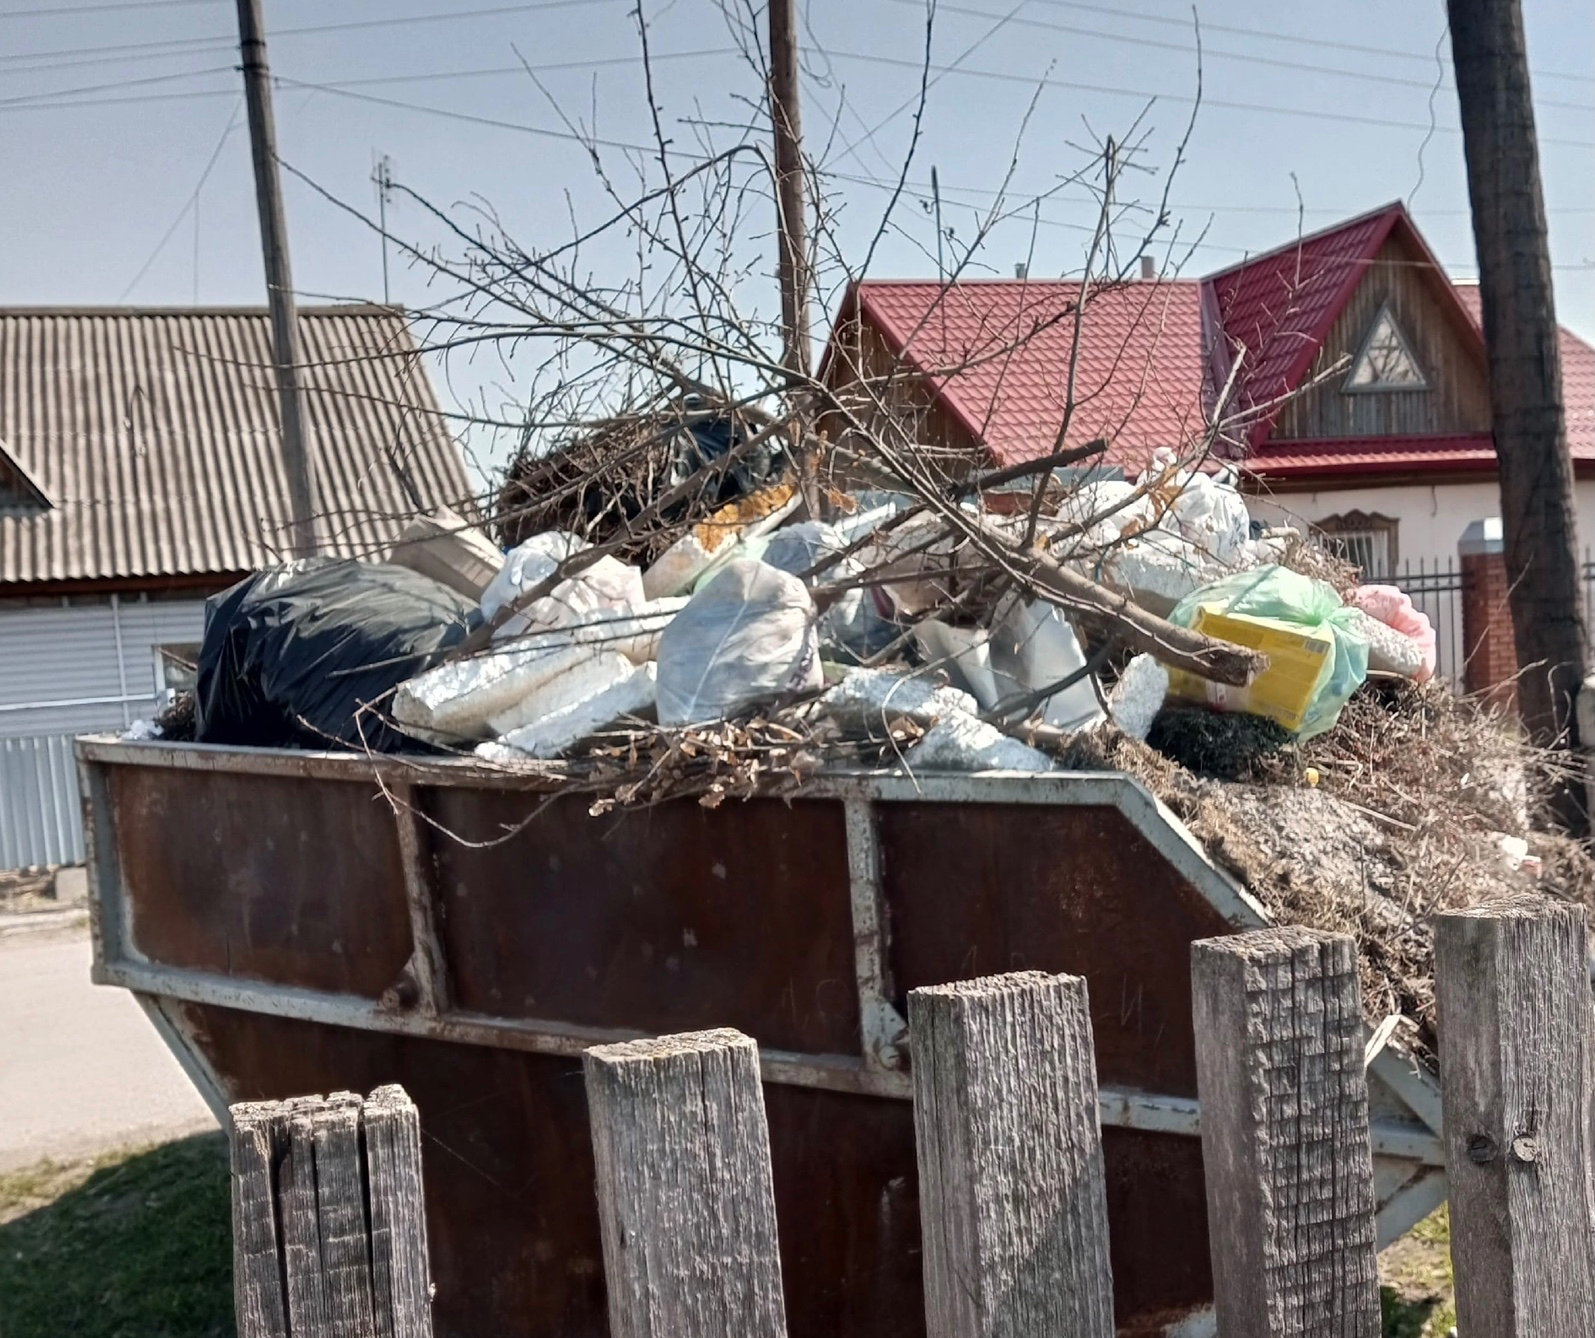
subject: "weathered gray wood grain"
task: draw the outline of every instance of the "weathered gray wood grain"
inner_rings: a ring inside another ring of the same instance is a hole
[[[281,1103],[237,1103],[230,1108],[229,1140],[233,1241],[233,1274],[237,1338],[288,1338],[286,1311],[282,1287],[282,1266],[276,1227],[276,1163],[287,1143],[287,1121]]]
[[[768,1138],[755,1042],[737,1031],[725,1029],[603,1046],[588,1050],[583,1061],[593,1140],[612,1338],[783,1338],[786,1332]]]
[[[331,1312],[322,1257],[316,1185],[315,1120],[325,1103],[321,1097],[304,1097],[285,1102],[288,1134],[287,1147],[279,1167],[278,1204],[289,1329],[294,1338],[331,1338]]]
[[[431,1338],[431,1286],[428,1260],[419,1117],[417,1109],[400,1086],[387,1086],[376,1089],[366,1100],[362,1111],[369,1183],[372,1285],[377,1338]]]
[[[1278,928],[1193,943],[1193,1001],[1203,1149],[1218,1330],[1226,1338],[1379,1338],[1381,1326],[1377,1271],[1375,1209],[1356,949],[1351,938],[1296,928]]]
[[[1503,1338],[1557,1338],[1595,1333],[1595,1220],[1590,1199],[1590,993],[1584,910],[1541,898],[1522,898],[1442,915],[1435,922],[1437,993],[1444,1128],[1459,1329],[1464,1334]]]
[[[361,1161],[360,1132],[362,1100],[350,1092],[331,1094],[312,1117],[316,1179],[316,1206],[328,1323],[326,1338],[374,1338],[371,1286],[371,1262],[364,1176]]]
[[[1114,1331],[1108,1227],[1092,1031],[1085,981],[1031,971],[913,990],[909,1002],[928,1338],[1110,1338]]]

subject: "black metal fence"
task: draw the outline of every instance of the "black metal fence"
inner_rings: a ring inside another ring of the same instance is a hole
[[[1406,592],[1417,608],[1428,616],[1436,631],[1437,645],[1437,673],[1451,682],[1457,691],[1463,691],[1463,674],[1467,653],[1464,638],[1463,611],[1463,573],[1458,558],[1403,564],[1401,570],[1385,580]],[[1586,624],[1595,629],[1595,558],[1587,548],[1582,566]]]

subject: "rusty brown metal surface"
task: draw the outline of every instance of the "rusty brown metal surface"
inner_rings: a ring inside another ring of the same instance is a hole
[[[366,1092],[385,1082],[401,1082],[422,1112],[423,1156],[438,1338],[602,1338],[607,1329],[591,1152],[580,1061],[332,1027],[201,1005],[181,1005],[179,1015],[234,1099],[271,1099],[341,1088]],[[770,1084],[765,1088],[790,1332],[797,1338],[920,1338],[924,1331],[912,1107],[908,1103]],[[1205,1215],[1198,1141],[1110,1128],[1104,1137],[1117,1309],[1127,1321],[1123,1334],[1152,1333],[1206,1295]],[[1169,1248],[1174,1232],[1198,1238],[1203,1254]]]
[[[1021,968],[1078,974],[1088,981],[1100,1081],[1173,1095],[1196,1096],[1188,945],[1196,939],[1230,932],[1219,914],[1184,881],[1116,809],[898,803],[878,809],[884,888],[890,912],[890,961],[897,991]]]
[[[377,998],[394,980],[409,957],[411,943],[396,833],[391,813],[372,786],[325,781],[110,767],[107,781],[135,948],[152,961]]]
[[[154,964],[378,1001],[412,956],[412,925],[436,934],[440,1039],[384,1029],[390,1006],[293,1018],[266,991],[171,1006],[232,1100],[403,1083],[421,1109],[440,1337],[581,1338],[606,1332],[589,1135],[578,1058],[534,1051],[469,1021],[517,1020],[654,1033],[731,1024],[793,1060],[861,1062],[860,993],[887,981],[898,1009],[911,987],[1026,966],[1080,973],[1090,982],[1102,1082],[1174,1097],[1194,1094],[1188,943],[1231,927],[1118,808],[1102,803],[869,802],[849,834],[843,796],[729,803],[710,811],[689,800],[593,819],[583,798],[413,775],[402,792],[422,816],[403,829],[369,776],[323,763],[236,775],[207,753],[205,766],[104,765],[101,838],[112,840],[136,949]],[[791,1331],[796,1338],[917,1338],[923,1331],[912,1107],[905,1099],[835,1090],[795,1077],[765,1083]],[[1123,1334],[1153,1334],[1210,1298],[1199,1139],[1113,1126],[1104,1131],[1117,1314]],[[862,972],[855,954],[855,886],[865,869],[886,910],[884,969]]]
[[[430,839],[452,998],[464,1010],[513,1017],[555,1017],[571,1022],[662,1031],[733,1025],[771,1047],[821,1053],[855,1053],[860,1042],[842,805],[758,800],[708,809],[689,801],[593,819],[581,795],[556,799],[531,823],[525,819],[542,801],[535,795],[455,789],[422,791],[431,818],[472,842],[519,828],[508,840],[484,848],[458,844],[432,829]]]

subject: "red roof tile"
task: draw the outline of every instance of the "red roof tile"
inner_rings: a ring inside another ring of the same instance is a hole
[[[855,292],[861,311],[926,379],[949,413],[1003,465],[1050,453],[1062,422],[1080,283],[1027,280],[965,281],[949,286],[932,281],[862,281]],[[1107,437],[1110,462],[1137,473],[1157,447],[1188,444],[1204,431],[1204,371],[1200,284],[1193,281],[1152,281],[1099,290],[1086,300],[1077,364],[1076,407],[1066,438],[1067,446]]]
[[[1383,473],[1493,471],[1496,461],[1490,433],[1449,436],[1395,436],[1281,441],[1254,452],[1242,466],[1248,475],[1264,480],[1281,480],[1317,476]]]
[[[1393,204],[1302,239],[1209,277],[1229,353],[1245,350],[1237,406],[1251,408],[1267,404],[1294,388],[1311,362],[1330,326],[1404,211],[1401,205]],[[1262,440],[1271,424],[1271,417],[1258,421],[1251,435],[1254,442]]]

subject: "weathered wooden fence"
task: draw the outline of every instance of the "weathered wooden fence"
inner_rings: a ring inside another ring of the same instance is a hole
[[[1192,956],[1201,1118],[1218,1331],[1226,1338],[1378,1338],[1380,1320],[1363,1024],[1352,940],[1292,927],[1196,942]],[[1023,972],[912,991],[909,1000],[928,1338],[1109,1338],[1115,1328],[1090,1008],[1082,979]],[[1591,1007],[1583,910],[1536,899],[1493,904],[1436,921],[1446,1147],[1459,1320],[1465,1338],[1558,1338],[1595,1333],[1595,1226],[1590,1179]],[[768,1139],[755,1041],[721,1029],[591,1048],[584,1057],[613,1338],[784,1338],[786,1331]],[[429,1332],[415,1109],[393,1088],[364,1102],[348,1096],[233,1108],[236,1280],[240,1338],[412,1338]]]

